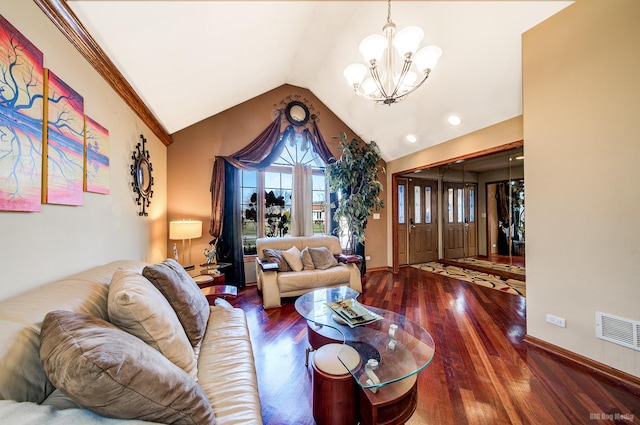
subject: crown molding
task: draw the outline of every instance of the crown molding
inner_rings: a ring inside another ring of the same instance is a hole
[[[127,104],[161,141],[166,147],[173,142],[171,137],[121,73],[85,28],[67,4],[67,0],[33,0],[46,15],[94,68],[122,98]]]

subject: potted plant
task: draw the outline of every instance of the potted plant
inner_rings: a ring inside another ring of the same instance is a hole
[[[342,153],[339,159],[329,162],[326,167],[326,178],[331,191],[337,193],[338,197],[336,204],[331,205],[336,207],[333,217],[338,225],[338,231],[342,237],[346,239],[345,253],[356,253],[356,245],[365,243],[365,229],[368,217],[374,211],[384,207],[384,201],[379,197],[384,185],[377,179],[381,172],[386,173],[385,169],[380,163],[381,157],[379,149],[375,142],[364,143],[354,138],[348,143],[346,133],[341,133],[339,147]]]

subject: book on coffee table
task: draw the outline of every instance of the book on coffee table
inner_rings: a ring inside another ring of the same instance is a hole
[[[327,305],[336,315],[340,319],[346,324],[352,328],[374,322],[383,318],[379,315],[367,309],[362,305],[353,299],[348,299],[342,301],[326,303]]]

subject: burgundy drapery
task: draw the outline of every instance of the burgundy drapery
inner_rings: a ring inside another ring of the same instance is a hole
[[[218,239],[222,234],[224,212],[225,204],[224,200],[225,186],[225,161],[235,167],[241,169],[262,169],[268,167],[280,154],[282,150],[278,143],[283,140],[281,126],[283,111],[279,111],[278,116],[256,139],[243,148],[231,155],[214,157],[212,177],[210,186],[212,210],[211,214],[210,235]],[[311,124],[311,141],[315,151],[327,164],[333,157],[317,127],[314,120]],[[291,125],[284,131],[293,131]]]

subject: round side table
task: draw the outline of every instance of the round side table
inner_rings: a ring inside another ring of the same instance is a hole
[[[191,278],[197,283],[197,284],[199,288],[204,288],[210,286],[214,284],[214,280],[213,276],[205,275],[199,275]]]
[[[343,353],[342,358],[348,358],[346,364],[351,371],[360,365],[360,357],[356,350],[351,347],[341,344],[333,343],[322,346],[315,351],[312,364],[313,372],[313,415],[317,425],[352,425],[358,422],[358,397],[356,391],[357,384],[354,379],[337,356],[341,350],[348,350],[348,356]]]

